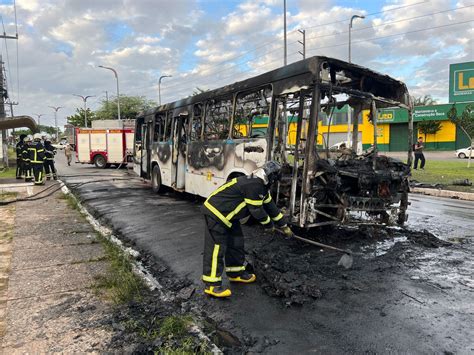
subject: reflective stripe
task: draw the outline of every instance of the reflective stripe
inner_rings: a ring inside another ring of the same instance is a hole
[[[283,214],[280,212],[277,216],[272,218],[273,221],[278,221],[282,219],[283,218]]]
[[[225,218],[229,221],[243,209],[246,205],[246,204],[247,203],[243,202],[237,206],[233,211],[228,214]]]
[[[212,277],[204,275],[203,274],[202,279],[203,281],[208,282],[217,282],[222,281],[222,277]]]
[[[271,220],[269,216],[267,216],[266,220],[262,222],[259,222],[263,225],[270,223]]]
[[[41,149],[37,150],[37,152],[43,152],[44,150],[45,149]]]
[[[204,203],[205,206],[217,217],[228,227],[230,228],[232,227],[232,223],[228,221],[224,215],[223,215],[213,206],[206,200]]]
[[[270,202],[272,201],[272,197],[271,197],[270,193],[268,193],[268,197],[263,200],[263,204],[264,202],[265,204]]]
[[[212,258],[211,273],[210,277],[212,278],[216,278],[218,261],[218,257],[220,246],[219,244],[215,244]]]
[[[235,266],[231,267],[226,267],[225,270],[227,272],[236,272],[243,271],[245,270],[245,266]]]
[[[44,161],[30,160],[31,163],[37,163],[40,164],[38,163],[43,164],[44,162]]]
[[[263,205],[263,201],[261,200],[254,200],[245,198],[244,201],[249,204],[251,205],[258,206],[259,206]]]
[[[227,188],[237,183],[237,179],[235,178],[220,187],[213,192],[207,199],[206,201],[210,199],[211,197]]]

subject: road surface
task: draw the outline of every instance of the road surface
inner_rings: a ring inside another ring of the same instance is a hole
[[[247,251],[256,267],[259,280],[257,284],[233,287],[233,298],[223,301],[210,299],[202,295],[201,275],[203,240],[203,221],[200,211],[202,200],[178,194],[154,195],[147,184],[136,178],[128,178],[125,169],[97,169],[91,166],[75,164],[68,168],[60,155],[58,165],[61,179],[69,185],[93,214],[114,229],[119,236],[144,255],[144,260],[159,280],[175,292],[190,285],[197,290],[189,302],[207,316],[218,321],[219,327],[239,339],[241,349],[271,353],[390,353],[466,353],[474,351],[472,324],[474,324],[472,303],[474,284],[472,273],[473,267],[474,203],[412,195],[410,201],[408,229],[335,231],[332,235],[316,236],[337,245],[363,251],[364,255],[356,258],[352,269],[344,270],[336,265],[340,255],[264,234],[260,228],[244,227]],[[94,182],[74,188],[75,183],[110,179],[112,177],[125,180]],[[455,244],[443,244],[422,230],[428,231]],[[319,288],[314,292],[309,292],[306,285]],[[303,301],[299,301],[299,293],[304,294]]]

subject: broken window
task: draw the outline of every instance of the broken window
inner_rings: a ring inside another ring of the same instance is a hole
[[[155,115],[155,119],[154,130],[153,140],[154,142],[158,142],[163,141],[164,135],[164,131],[166,120],[166,113],[164,112],[160,112]]]
[[[236,110],[235,114],[232,134],[233,138],[254,138],[267,136],[266,135],[268,124],[271,103],[272,91],[271,85],[249,92],[238,94],[236,101]]]
[[[224,139],[228,138],[229,132],[229,127],[231,119],[232,111],[232,97],[227,98],[215,99],[207,101],[206,109],[204,129],[204,140],[217,140]]]
[[[171,139],[172,125],[173,115],[171,110],[166,113],[166,121],[164,131],[164,133],[161,141],[164,142],[165,142]]]
[[[203,105],[202,103],[198,103],[193,106],[193,116],[191,124],[191,133],[190,137],[191,141],[201,140],[202,129],[203,109]]]

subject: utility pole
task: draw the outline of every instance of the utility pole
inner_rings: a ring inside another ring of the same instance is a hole
[[[39,127],[41,123],[40,118],[41,120],[41,117],[45,114],[35,114],[33,115],[37,116],[37,123]]]
[[[286,10],[286,0],[282,0],[284,1],[284,66],[288,65],[287,64],[287,29]]]
[[[164,75],[160,76],[158,83],[159,105],[161,105],[161,85],[162,79],[168,77],[173,77],[170,75]]]
[[[358,18],[360,19],[364,19],[365,17],[366,16],[353,15],[350,20],[349,28],[348,33],[349,38],[348,47],[348,62],[351,63],[351,32],[353,25],[353,20]]]
[[[106,110],[108,116],[109,111],[108,113],[109,109],[109,102],[108,91],[106,91],[108,90],[104,91],[106,96]]]
[[[305,30],[299,29],[298,32],[302,34],[303,38],[303,40],[301,41],[298,40],[298,44],[299,42],[302,46],[302,51],[298,51],[303,57],[304,60],[306,56],[306,41]]]
[[[119,82],[118,75],[117,71],[113,68],[100,65],[98,67],[109,70],[113,72],[116,80],[117,94],[117,108],[118,118],[119,122],[121,120],[120,101]]]
[[[4,65],[3,60],[1,55],[0,57],[0,92],[1,96],[0,101],[0,120],[2,121],[6,119],[5,108],[5,100],[8,96],[7,91],[5,86],[4,73]],[[7,134],[7,130],[2,130],[2,142],[3,164],[4,168],[9,166],[8,157]]]
[[[55,111],[54,115],[56,131],[56,142],[59,142],[59,130],[57,122],[57,114],[58,110],[62,108],[63,107],[48,106],[51,108]]]

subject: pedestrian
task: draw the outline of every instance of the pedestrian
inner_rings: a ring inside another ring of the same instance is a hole
[[[30,182],[32,179],[32,174],[30,160],[29,148],[32,141],[32,137],[33,136],[29,135],[28,136],[24,138],[24,144],[22,148],[22,157],[23,167],[25,182]]]
[[[72,154],[73,150],[71,145],[68,143],[65,148],[65,155],[67,159],[67,163],[69,167],[71,164],[72,158]]]
[[[34,185],[44,185],[44,170],[45,150],[43,145],[41,142],[41,134],[35,133],[33,137],[33,141],[28,148],[31,167],[33,171],[34,179]]]
[[[25,143],[24,141],[27,136],[28,135],[22,134],[19,137],[19,141],[16,145],[16,174],[16,179],[23,179],[24,177],[24,164],[22,154]]]
[[[47,134],[44,141],[45,142],[44,146],[45,150],[45,159],[44,164],[46,179],[49,180],[52,178],[57,181],[57,172],[55,167],[54,158],[54,157],[56,153],[56,149],[51,143],[51,137]]]
[[[423,153],[424,145],[423,138],[419,136],[417,143],[413,144],[414,158],[414,170],[417,170],[418,166],[418,161],[420,161],[420,169],[424,171],[425,162],[425,158]]]
[[[283,215],[273,201],[269,191],[272,184],[279,179],[281,166],[277,162],[269,161],[260,168],[255,170],[251,175],[238,177],[231,180],[215,190],[207,199],[204,204],[204,215],[206,224],[203,261],[203,274],[202,278],[205,283],[205,293],[214,297],[231,297],[231,289],[222,286],[222,275],[225,270],[230,282],[251,283],[256,281],[256,275],[246,270],[244,243],[244,238],[240,224],[240,220],[250,215],[267,228],[272,228],[274,223],[287,236],[293,235],[291,229],[286,225]]]

